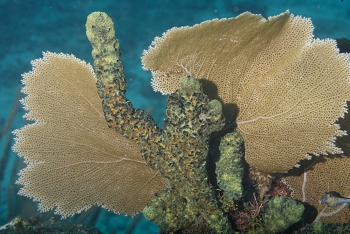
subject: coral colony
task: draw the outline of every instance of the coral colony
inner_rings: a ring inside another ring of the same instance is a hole
[[[348,54],[339,54],[333,40],[314,40],[312,34],[313,26],[309,19],[294,16],[287,12],[267,19],[247,12],[235,18],[206,21],[192,27],[173,28],[156,39],[142,57],[143,68],[153,73],[152,87],[157,91],[168,94],[163,128],[159,127],[148,113],[134,108],[125,95],[127,85],[118,41],[115,37],[113,21],[103,12],[89,14],[86,25],[87,35],[93,49],[94,68],[71,55],[45,52],[43,58],[32,61],[33,70],[23,75],[24,93],[28,95],[22,102],[28,112],[25,117],[35,122],[15,131],[16,141],[14,149],[29,165],[20,172],[19,184],[23,185],[20,194],[37,200],[41,211],[53,210],[64,217],[86,210],[94,205],[99,205],[116,213],[135,214],[142,211],[146,218],[157,223],[163,232],[174,232],[181,229],[186,232],[231,233],[235,230],[262,233],[275,233],[284,231],[302,219],[305,205],[290,198],[292,191],[279,179],[271,183],[274,173],[284,173],[298,164],[300,160],[313,158],[309,154],[342,153],[341,149],[334,145],[335,138],[345,134],[335,122],[345,111],[350,92],[350,68]],[[250,173],[244,171],[248,162]]]

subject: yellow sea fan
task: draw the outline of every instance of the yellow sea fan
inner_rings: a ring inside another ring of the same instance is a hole
[[[95,75],[91,66],[71,55],[51,53],[47,51],[42,59],[32,61],[33,71],[23,74],[24,93],[28,95],[22,102],[28,112],[25,117],[36,122],[15,131],[16,143],[13,148],[23,158],[28,165],[21,172],[17,183],[23,185],[19,193],[40,202],[39,209],[45,211],[55,208],[55,212],[65,217],[69,216],[87,209],[94,205],[99,205],[116,213],[122,213],[133,215],[139,212],[149,203],[156,192],[168,186],[168,181],[146,165],[145,161],[141,158],[140,147],[134,142],[125,138],[107,126],[95,84],[96,80]]]
[[[144,69],[152,71],[152,85],[155,90],[167,94],[174,92],[178,87],[178,81],[181,76],[190,75],[198,79],[202,79],[204,92],[211,97],[224,101],[224,116],[229,120],[237,116],[238,129],[245,141],[245,156],[248,163],[260,171],[268,173],[286,172],[303,159],[309,158],[308,153],[313,154],[339,153],[342,151],[334,145],[335,138],[344,134],[334,122],[346,112],[346,102],[350,97],[350,70],[349,55],[339,54],[334,40],[323,40],[313,39],[313,27],[310,19],[294,16],[287,12],[267,19],[247,12],[233,18],[207,21],[191,27],[173,28],[154,40],[149,49],[145,51],[142,60]]]

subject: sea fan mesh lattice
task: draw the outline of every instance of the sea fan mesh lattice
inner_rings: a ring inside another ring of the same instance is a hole
[[[341,153],[340,149],[333,144],[336,137],[344,134],[334,122],[346,112],[346,102],[350,96],[350,72],[349,55],[339,54],[334,40],[323,40],[313,39],[313,26],[310,19],[292,15],[288,12],[267,19],[247,12],[235,18],[206,21],[192,27],[173,28],[154,40],[149,49],[145,51],[142,60],[144,69],[151,71],[153,76],[152,85],[155,90],[167,95],[178,88],[179,77],[190,75],[198,79],[202,79],[204,92],[211,98],[222,100],[224,104],[224,114],[227,119],[237,116],[238,129],[245,141],[245,155],[247,163],[265,173],[286,172],[303,159],[309,158],[309,154]]]
[[[19,193],[38,201],[41,212],[56,208],[55,212],[65,217],[89,208],[93,205],[99,205],[115,212],[133,215],[139,212],[149,203],[156,192],[168,185],[166,180],[155,171],[148,167],[142,159],[139,146],[132,141],[125,138],[107,126],[95,85],[96,80],[91,66],[71,55],[51,53],[47,51],[42,59],[32,61],[33,70],[23,75],[24,92],[28,96],[22,101],[28,113],[24,117],[35,122],[15,131],[16,139],[14,150],[24,157],[27,167],[20,172],[20,177],[17,182],[23,186]]]

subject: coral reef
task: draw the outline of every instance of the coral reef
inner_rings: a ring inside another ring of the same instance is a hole
[[[262,221],[262,228],[264,231],[260,233],[271,233],[271,234],[284,231],[288,229],[288,227],[297,222],[301,220],[304,210],[304,206],[303,204],[292,199],[287,198],[282,196],[275,196],[268,202],[264,209],[266,209],[264,213],[263,213],[261,217]]]
[[[315,157],[314,159],[303,163],[301,169],[295,169],[283,177],[283,180],[293,189],[292,198],[305,202],[311,209],[306,208],[305,215],[308,218],[313,217],[313,220],[320,221],[327,223],[346,223],[350,221],[350,211],[347,205],[341,205],[334,208],[328,207],[320,203],[321,198],[325,192],[335,191],[346,197],[350,197],[350,190],[349,186],[350,176],[348,172],[350,167],[350,136],[348,135],[337,139],[336,144],[345,152],[341,155],[332,155]],[[344,117],[338,120],[341,129],[346,130],[349,134],[350,126],[350,116],[347,112]],[[346,104],[349,106],[349,102]]]
[[[293,198],[304,202],[317,209],[315,214],[315,210],[306,210],[306,217],[313,217],[316,221],[320,220],[329,223],[345,223],[349,222],[350,212],[347,205],[342,205],[332,208],[320,203],[320,200],[325,192],[334,191],[338,192],[345,197],[350,197],[350,190],[348,185],[350,177],[348,172],[350,164],[350,156],[333,156],[323,157],[319,156],[319,158],[316,158],[316,163],[309,168],[305,168],[306,171],[297,176],[289,175],[283,178],[286,183],[291,187],[293,191],[292,196]]]
[[[15,132],[17,136],[14,148],[29,166],[21,171],[18,183],[24,185],[20,193],[40,201],[40,210],[53,209],[65,217],[87,209],[96,204],[111,210],[132,215],[142,210],[146,218],[156,222],[163,232],[175,232],[181,229],[190,232],[190,226],[213,233],[233,233],[227,213],[236,212],[235,220],[239,230],[260,233],[275,233],[283,231],[301,219],[304,208],[302,204],[282,196],[263,197],[272,180],[270,172],[285,172],[306,156],[307,152],[322,153],[327,150],[337,154],[341,150],[333,145],[334,137],[346,134],[333,122],[345,112],[345,102],[349,97],[349,64],[348,57],[338,54],[332,40],[311,40],[312,26],[310,20],[292,16],[288,12],[265,20],[261,16],[245,13],[236,18],[208,21],[196,26],[170,30],[161,38],[156,39],[149,51],[144,53],[143,66],[153,71],[153,86],[158,89],[164,88],[169,91],[163,129],[159,127],[147,112],[134,108],[126,96],[126,82],[119,43],[116,38],[112,20],[104,12],[94,12],[87,17],[86,33],[93,49],[94,68],[71,55],[44,53],[44,58],[33,62],[33,71],[24,75],[25,92],[30,95],[23,101],[28,111],[26,118],[37,121]],[[243,188],[244,156],[256,171],[251,174],[265,182],[260,188],[260,199]],[[209,175],[209,155],[218,153],[214,171]],[[288,191],[280,184],[271,194],[289,196]],[[255,197],[240,211],[236,210],[246,197]],[[215,148],[219,140],[218,151],[210,151],[210,147]],[[241,30],[240,34],[228,34],[236,31]],[[214,41],[216,46],[206,46]],[[243,139],[249,140],[247,148]],[[230,117],[225,120],[223,112]],[[198,79],[210,80],[201,83]],[[318,100],[325,104],[320,107]],[[202,48],[210,48],[209,52]]]
[[[242,136],[236,131],[232,133],[227,133],[221,140],[219,149],[220,151],[220,156],[218,161],[216,165],[217,183],[220,188],[224,190],[226,195],[232,200],[240,200],[242,196],[243,192],[243,188],[242,181],[244,169],[243,161],[244,155],[244,144]]]
[[[221,116],[221,103],[215,100],[210,101],[203,93],[199,81],[189,77],[182,77],[179,82],[179,90],[168,97],[167,102],[166,116],[164,122],[163,130],[159,129],[149,115],[143,111],[133,109],[130,103],[125,97],[125,78],[123,72],[118,43],[114,37],[113,25],[109,17],[103,13],[92,13],[87,19],[87,35],[93,47],[93,54],[97,80],[98,93],[103,100],[102,104],[108,124],[118,132],[140,144],[143,157],[149,166],[158,170],[170,183],[170,188],[160,193],[153,200],[152,204],[148,205],[144,210],[145,217],[156,222],[163,231],[174,231],[187,226],[200,215],[218,232],[227,232],[230,228],[226,217],[217,207],[215,196],[207,181],[205,163],[208,150],[208,141],[211,133],[220,129],[224,125]]]
[[[291,198],[292,197],[291,194],[292,192],[289,186],[280,178],[274,180],[271,186],[271,188],[268,192],[269,195],[274,196],[283,196],[287,198]]]
[[[245,160],[259,171],[267,173],[285,173],[304,159],[309,159],[311,154],[341,153],[341,149],[334,145],[335,137],[344,135],[335,121],[346,113],[346,102],[350,97],[350,64],[348,55],[339,53],[334,40],[327,39],[321,40],[313,38],[313,26],[310,19],[291,15],[287,10],[285,13],[265,19],[260,15],[256,15],[246,12],[234,18],[209,20],[196,25],[170,29],[160,37],[156,37],[148,50],[144,52],[142,60],[144,69],[152,71],[152,83],[153,89],[167,95],[178,88],[178,81],[180,77],[188,74],[197,79],[203,80],[203,91],[212,99],[217,99],[223,101],[223,112],[227,121],[237,121],[237,129],[245,140]]]
[[[292,225],[300,221],[302,217],[304,210],[304,205],[298,201],[282,196],[265,196],[262,198],[257,197],[253,193],[253,200],[245,203],[243,208],[233,212],[232,217],[236,225],[238,230],[242,232],[253,233],[267,233],[271,234],[285,231]]]
[[[186,227],[200,214],[206,219],[209,224],[214,226],[223,221],[223,226],[227,225],[222,212],[218,210],[215,198],[212,189],[208,186],[205,162],[208,151],[208,140],[211,132],[219,129],[215,126],[215,122],[221,117],[221,104],[216,101],[209,101],[201,91],[200,83],[195,79],[187,77],[183,77],[180,81],[181,82],[180,89],[167,99],[167,107],[163,133],[161,137],[165,146],[163,150],[157,166],[164,176],[169,179],[171,188],[157,197],[153,199],[153,204],[147,206],[144,210],[145,217],[156,222],[163,230],[172,231],[177,230],[181,223],[180,227]],[[201,115],[205,116],[205,120],[198,117]],[[160,226],[164,221],[166,224]],[[195,107],[192,103],[196,103]]]
[[[267,197],[259,198],[261,197],[256,197],[255,193],[253,193],[253,200],[245,203],[244,204],[242,208],[234,211],[231,214],[235,224],[236,224],[238,230],[242,232],[253,232],[258,228],[261,226],[261,221],[260,217],[262,212],[264,211],[263,209],[267,202],[269,202],[269,198]]]
[[[8,223],[0,227],[0,234],[11,233],[20,233],[43,234],[50,234],[73,233],[77,233],[102,234],[98,229],[80,224],[68,223],[57,222],[55,218],[53,217],[45,221],[41,219],[37,216],[34,216],[28,219],[18,216]]]
[[[16,143],[13,148],[24,159],[28,166],[21,170],[17,183],[23,185],[19,193],[39,201],[39,210],[44,211],[53,209],[64,217],[86,210],[94,205],[100,205],[117,213],[122,213],[133,215],[141,211],[158,190],[169,187],[167,180],[156,171],[152,170],[141,157],[140,148],[134,141],[127,139],[107,126],[99,98],[96,91],[96,80],[91,66],[71,55],[60,54],[45,52],[43,58],[32,62],[34,67],[32,71],[23,75],[24,93],[28,94],[22,102],[27,112],[24,118],[36,121],[15,131]]]
[[[327,224],[323,223],[320,221],[307,225],[301,232],[301,234],[346,234],[350,233],[350,223],[340,224]]]
[[[259,171],[258,171],[256,167],[250,166],[249,169],[249,176],[252,181],[254,181],[255,185],[255,186],[259,192],[260,197],[263,197],[269,190],[274,177],[271,175],[270,174]]]

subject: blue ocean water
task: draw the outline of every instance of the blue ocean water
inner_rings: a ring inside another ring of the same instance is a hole
[[[85,35],[85,24],[87,15],[94,11],[104,11],[113,19],[120,44],[123,57],[128,84],[127,89],[127,96],[132,102],[135,108],[139,108],[149,111],[158,124],[162,124],[166,97],[152,91],[150,84],[151,74],[142,70],[140,58],[144,49],[148,48],[155,36],[160,36],[169,28],[195,24],[215,18],[234,17],[243,12],[248,11],[268,17],[281,13],[288,9],[295,15],[300,15],[311,18],[315,28],[314,35],[318,38],[338,38],[343,37],[350,38],[350,0],[327,0],[323,1],[311,0],[291,0],[287,1],[275,0],[264,1],[248,0],[243,1],[233,0],[180,0],[176,1],[164,0],[149,0],[145,1],[127,0],[114,1],[80,0],[65,0],[57,1],[43,0],[39,1],[17,0],[0,0],[0,130],[4,129],[0,136],[0,226],[6,223],[18,215],[25,215],[30,216],[39,214],[31,201],[17,195],[18,186],[14,184],[17,172],[23,165],[16,155],[7,147],[13,143],[11,131],[25,125],[23,118],[24,111],[21,107],[15,112],[12,124],[5,130],[6,122],[10,115],[20,86],[21,74],[31,70],[30,60],[41,57],[43,51],[61,52],[71,54],[92,64],[90,44]],[[118,233],[125,233],[132,221],[131,217],[111,213],[100,209],[97,216],[92,223],[104,233],[112,233],[114,229]],[[132,233],[159,233],[156,225],[142,218],[137,224]],[[89,224],[89,217],[85,221]]]

